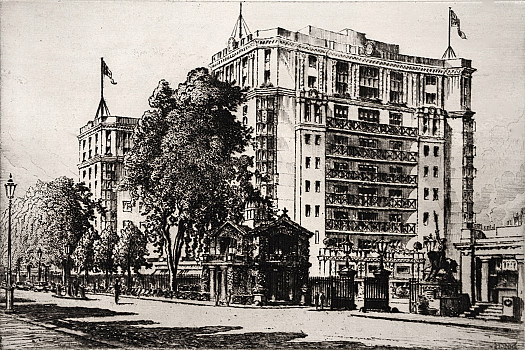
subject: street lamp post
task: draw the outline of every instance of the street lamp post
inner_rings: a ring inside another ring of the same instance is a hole
[[[420,270],[419,257],[419,253],[422,248],[423,248],[422,244],[418,241],[416,241],[415,243],[414,241],[413,247],[416,258],[417,270],[417,280],[419,284],[420,274]]]
[[[383,239],[381,239],[381,240],[377,242],[376,248],[379,255],[380,260],[379,271],[381,273],[385,270],[384,267],[384,256],[386,253],[389,246],[389,242],[388,242]]]
[[[8,267],[7,271],[6,292],[6,312],[13,312],[14,289],[12,285],[12,276],[11,253],[11,242],[12,228],[11,224],[12,214],[12,202],[17,184],[13,181],[11,173],[9,179],[5,185],[6,195],[9,201],[8,204]]]
[[[350,242],[348,235],[343,245],[343,250],[345,254],[346,259],[346,263],[345,265],[347,272],[349,269],[349,256],[353,246],[353,244],[354,243]]]
[[[37,252],[39,260],[38,265],[38,282],[41,282],[41,265],[42,251],[40,247]]]

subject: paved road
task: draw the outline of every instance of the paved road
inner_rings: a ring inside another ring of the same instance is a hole
[[[45,327],[36,325],[22,321],[11,316],[0,313],[0,349],[10,350],[27,349],[52,349],[56,348],[73,349],[83,349],[95,347],[100,344],[94,343],[79,337],[74,336],[51,330]]]
[[[345,311],[318,311],[302,308],[278,309],[234,308],[177,304],[147,300],[123,299],[123,305],[115,305],[109,296],[91,296],[93,300],[84,301],[52,298],[51,294],[26,292],[20,292],[21,296],[38,301],[35,305],[50,308],[31,313],[37,306],[27,306],[26,310],[33,317],[87,333],[96,335],[105,341],[121,342],[125,348],[134,346],[181,347],[199,347],[203,348],[218,347],[293,348],[297,349],[314,348],[327,348],[338,345],[342,348],[390,347],[404,349],[521,349],[523,343],[518,344],[518,338],[523,342],[523,332],[483,329],[356,317]],[[54,313],[60,316],[49,317]]]

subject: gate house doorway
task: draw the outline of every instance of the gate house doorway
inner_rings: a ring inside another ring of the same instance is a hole
[[[297,290],[298,278],[297,273],[286,268],[281,267],[279,268],[274,268],[268,271],[268,285],[267,300],[273,302],[298,302],[301,296],[297,294]]]

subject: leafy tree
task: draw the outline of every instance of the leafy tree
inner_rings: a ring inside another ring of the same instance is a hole
[[[148,255],[147,245],[148,241],[145,233],[144,233],[132,223],[128,223],[122,230],[117,244],[114,249],[115,258],[119,266],[126,271],[128,276],[127,281],[127,285],[128,289],[131,288],[131,270],[133,270],[136,274],[142,266],[147,266],[149,265],[146,260],[146,256]]]
[[[249,143],[251,130],[238,121],[233,114],[245,98],[243,90],[228,83],[219,81],[204,68],[198,68],[188,73],[187,79],[174,90],[167,81],[161,80],[148,101],[152,109],[145,112],[135,130],[132,149],[126,156],[125,164],[127,173],[126,186],[134,200],[143,203],[143,213],[146,217],[145,225],[148,235],[153,235],[158,248],[166,255],[172,289],[176,289],[176,274],[184,243],[189,242],[190,252],[197,254],[202,250],[202,243],[206,233],[227,219],[239,220],[242,202],[249,197],[258,197],[251,186],[249,169],[250,159],[240,155]]]
[[[36,253],[39,247],[43,251],[44,262],[51,263],[62,268],[64,282],[68,279],[71,267],[70,258],[79,241],[84,234],[93,229],[90,220],[94,219],[94,212],[96,205],[91,198],[92,195],[87,187],[82,183],[74,183],[73,179],[65,177],[60,177],[49,182],[39,181],[27,191],[23,198],[16,201],[16,209],[14,208],[12,217],[14,250],[17,254],[12,261],[20,261],[21,265],[36,264]]]
[[[94,258],[95,252],[94,247],[94,243],[97,238],[97,232],[94,230],[88,230],[80,239],[72,256],[74,262],[79,271],[84,271],[86,279],[86,282],[90,270],[92,270],[94,266]]]
[[[114,252],[114,248],[118,241],[118,236],[116,232],[112,226],[109,226],[101,232],[100,236],[95,239],[93,244],[94,256],[94,267],[104,272],[106,276],[106,286],[110,285],[109,284],[109,274],[115,271],[117,266],[115,261]]]

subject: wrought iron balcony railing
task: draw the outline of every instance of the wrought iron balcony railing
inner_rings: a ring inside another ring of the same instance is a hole
[[[417,175],[410,175],[390,173],[376,173],[359,171],[343,170],[329,169],[327,173],[327,178],[352,180],[361,181],[376,182],[395,183],[413,185],[417,185]]]
[[[416,152],[403,151],[361,147],[352,146],[335,144],[327,144],[327,151],[328,155],[346,156],[350,157],[359,158],[405,162],[417,162],[418,157]]]
[[[353,206],[376,207],[382,207],[404,209],[410,209],[417,210],[417,200],[415,199],[373,196],[366,196],[342,193],[326,193],[326,201],[327,205],[344,205]]]
[[[326,123],[327,127],[331,128],[335,128],[347,130],[364,132],[368,133],[381,134],[401,136],[411,137],[416,138],[418,134],[418,129],[413,127],[409,127],[385,124],[374,123],[352,120],[341,119],[335,118],[327,118]]]
[[[416,223],[381,222],[377,221],[358,221],[343,219],[326,219],[326,230],[346,231],[357,232],[372,232],[391,233],[412,234],[416,234]]]

